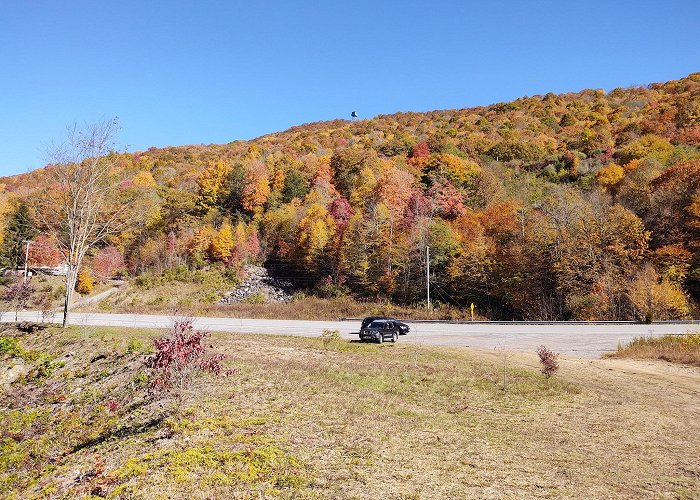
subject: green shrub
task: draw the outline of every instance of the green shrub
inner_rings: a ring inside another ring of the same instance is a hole
[[[324,349],[327,350],[333,347],[337,342],[340,338],[339,330],[334,330],[324,329],[321,335],[322,340]]]
[[[142,273],[135,278],[134,282],[136,286],[142,289],[149,289],[159,285],[161,281],[159,276],[154,272],[148,271],[143,273]]]
[[[144,351],[146,344],[141,340],[131,336],[127,345],[127,353],[129,354],[136,353]]]
[[[243,303],[250,304],[265,304],[267,301],[265,295],[260,292],[254,292],[254,293],[246,297],[243,301]]]
[[[0,356],[17,357],[22,357],[25,352],[19,344],[19,343],[15,338],[2,336],[4,337],[0,337]]]

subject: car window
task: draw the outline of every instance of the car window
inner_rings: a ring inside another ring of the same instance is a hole
[[[372,317],[368,317],[363,320],[362,323],[361,327],[364,328],[365,328],[378,318]]]
[[[387,328],[394,328],[394,324],[393,322],[389,322],[388,324],[387,322]]]
[[[385,326],[385,322],[383,321],[374,321],[370,324],[370,328],[384,328]]]

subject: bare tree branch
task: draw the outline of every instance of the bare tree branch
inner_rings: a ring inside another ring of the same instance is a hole
[[[80,126],[74,125],[66,130],[66,142],[47,148],[48,168],[54,182],[43,194],[36,210],[45,231],[52,235],[63,255],[67,267],[63,327],[69,325],[70,305],[80,266],[89,249],[109,235],[123,230],[128,224],[128,204],[120,203],[117,197],[117,183],[111,178],[112,162],[110,155],[115,149],[114,137],[119,128],[117,118]]]

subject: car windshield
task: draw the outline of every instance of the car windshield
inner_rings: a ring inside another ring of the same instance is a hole
[[[384,328],[386,324],[384,321],[373,321],[370,325],[369,327],[372,328]]]

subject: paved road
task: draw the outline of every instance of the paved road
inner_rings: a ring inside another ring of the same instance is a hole
[[[408,323],[411,327],[410,335],[400,337],[400,342],[420,344],[509,350],[534,352],[538,346],[543,344],[555,351],[563,354],[585,357],[599,357],[602,353],[614,350],[620,342],[626,342],[636,336],[661,335],[667,333],[679,334],[700,331],[700,324],[674,324],[664,323],[648,325],[634,324],[482,324]],[[356,339],[360,323],[355,321],[316,321],[270,320],[197,317],[194,326],[204,330],[220,332],[269,334],[300,336],[319,336],[324,329],[338,330],[343,338]],[[173,323],[174,317],[163,315],[109,314],[104,313],[71,313],[73,325],[90,325],[156,328],[167,328]],[[20,312],[19,321],[41,321],[41,314],[37,312]],[[2,321],[14,320],[14,313],[3,316]],[[60,320],[57,314],[55,321]]]

